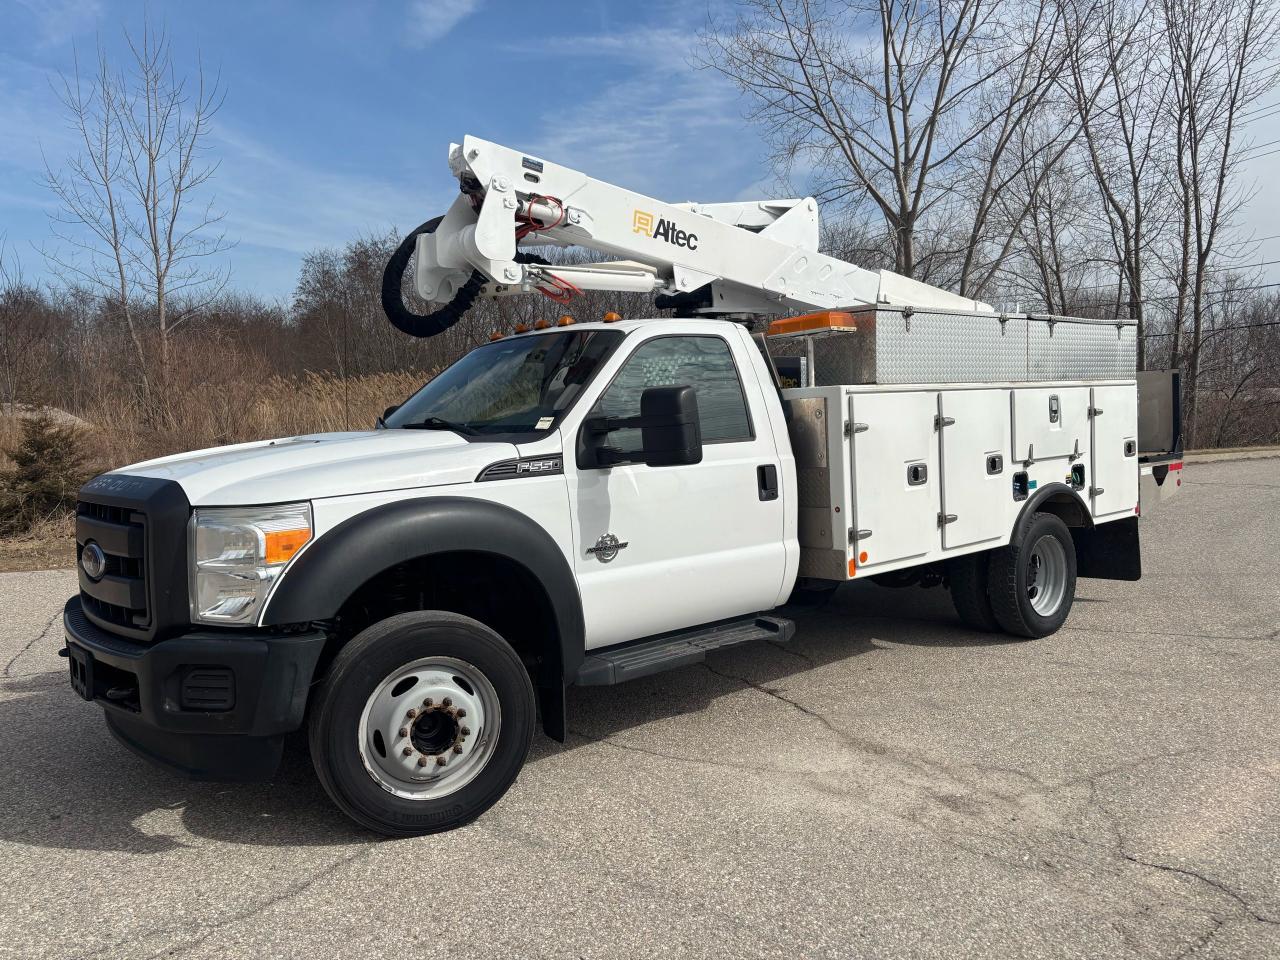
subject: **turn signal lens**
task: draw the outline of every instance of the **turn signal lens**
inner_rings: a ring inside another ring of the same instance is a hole
[[[275,564],[287,562],[308,542],[311,536],[311,529],[301,528],[297,529],[274,531],[265,532],[265,563],[270,564]]]

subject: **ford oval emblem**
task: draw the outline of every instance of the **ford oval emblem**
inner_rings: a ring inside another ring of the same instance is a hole
[[[87,576],[96,583],[106,573],[107,561],[105,553],[97,543],[90,541],[83,548],[80,561],[82,568]]]

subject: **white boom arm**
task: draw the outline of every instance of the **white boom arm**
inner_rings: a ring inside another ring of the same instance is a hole
[[[571,294],[574,288],[694,295],[681,305],[695,312],[769,314],[840,308],[877,302],[926,308],[967,311],[990,309],[985,304],[885,271],[870,271],[819,253],[819,214],[814,198],[710,204],[670,204],[594,179],[582,173],[472,136],[450,146],[449,163],[463,190],[435,230],[417,236],[415,285],[419,295],[432,302],[449,301],[477,270],[487,281],[480,295],[499,296],[540,290],[556,295]],[[531,243],[589,247],[622,260],[594,264],[546,266],[517,260],[517,246],[521,238]]]

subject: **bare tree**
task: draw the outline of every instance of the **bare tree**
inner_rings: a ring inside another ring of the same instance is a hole
[[[31,383],[37,374],[40,355],[36,348],[45,338],[49,325],[49,316],[38,290],[24,281],[20,267],[6,260],[3,241],[0,237],[0,414],[6,411],[12,414],[20,400],[30,400]]]
[[[168,34],[145,23],[140,39],[126,34],[130,52],[129,71],[115,69],[100,46],[93,75],[82,78],[79,66],[56,87],[81,150],[57,170],[46,160],[46,182],[62,206],[53,219],[53,232],[62,245],[45,252],[55,269],[97,289],[124,322],[137,357],[139,382],[148,398],[154,398],[154,378],[145,345],[144,329],[155,329],[161,380],[167,376],[172,333],[221,292],[227,280],[227,270],[209,260],[230,246],[218,226],[222,218],[209,201],[201,205],[199,195],[218,167],[206,160],[208,135],[223,98],[218,79],[208,80],[200,63],[190,79],[178,74]]]
[[[965,293],[979,293],[1012,250],[1010,235],[1003,230],[990,247],[999,194],[1025,170],[1016,160],[1023,130],[1031,117],[1044,116],[1061,65],[1060,10],[1054,3],[974,0],[843,2],[836,0],[743,0],[741,14],[730,28],[713,27],[703,38],[706,62],[735,82],[754,102],[750,117],[762,125],[775,149],[775,161],[783,171],[811,163],[822,197],[876,209],[892,238],[895,271],[922,279],[945,274]],[[1044,138],[1032,155],[1062,155],[1072,134],[1064,127]]]
[[[1200,368],[1211,283],[1221,238],[1248,197],[1236,178],[1243,156],[1242,117],[1277,80],[1274,47],[1280,32],[1275,5],[1269,0],[1161,0],[1171,79],[1168,103],[1174,134],[1175,169],[1173,182],[1179,213],[1178,247],[1172,275],[1176,293],[1172,354],[1185,368],[1186,434],[1190,443],[1196,442]],[[1183,339],[1189,312],[1189,343]]]
[[[1161,32],[1161,11],[1152,0],[1091,0],[1086,7],[1071,2],[1066,20],[1068,35],[1068,82],[1080,125],[1088,168],[1097,186],[1116,257],[1118,300],[1122,299],[1128,317],[1137,321],[1138,367],[1144,368],[1146,267],[1152,255],[1153,231],[1158,232],[1160,207],[1166,197],[1164,172],[1172,157],[1167,145],[1168,115],[1164,107],[1171,84]],[[1090,37],[1100,38],[1100,42],[1088,43]]]

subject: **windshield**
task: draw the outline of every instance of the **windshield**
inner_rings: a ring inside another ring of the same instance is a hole
[[[464,434],[533,433],[553,428],[560,415],[573,404],[607,356],[623,337],[622,331],[596,329],[561,332],[500,340],[476,349],[435,377],[385,420],[388,428],[452,429]]]

